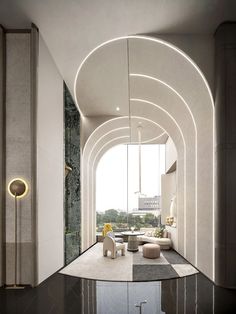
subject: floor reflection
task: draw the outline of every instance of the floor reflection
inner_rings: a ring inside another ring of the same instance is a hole
[[[69,314],[75,313],[92,314],[154,314],[163,313],[170,314],[213,313],[236,313],[236,291],[220,288],[213,285],[207,278],[200,274],[195,275],[179,279],[154,282],[114,282],[96,281],[77,278],[56,273],[36,288],[27,288],[24,290],[8,290],[0,289],[0,314],[10,313],[43,314],[49,313],[54,314],[64,313]]]

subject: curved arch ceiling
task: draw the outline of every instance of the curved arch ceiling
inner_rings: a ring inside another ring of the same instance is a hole
[[[171,44],[159,39],[142,36],[129,36],[112,40],[102,44],[91,51],[81,64],[77,72],[74,85],[74,90],[75,98],[79,109],[83,116],[114,115],[127,115],[129,112],[129,95],[132,91],[129,85],[129,77],[132,73],[136,73],[155,77],[170,86],[180,94],[185,95],[186,102],[196,101],[195,96],[195,90],[201,90],[201,94],[198,95],[198,104],[202,105],[202,98],[210,100],[210,105],[213,106],[213,101],[209,86],[204,76],[198,67],[186,54],[176,47]],[[117,107],[121,108],[119,112],[115,111]],[[194,83],[195,89],[192,88]]]
[[[210,277],[214,277],[214,167],[213,149],[214,145],[214,106],[212,96],[207,82],[201,71],[189,57],[176,47],[159,39],[141,36],[130,36],[125,38],[118,38],[103,44],[92,51],[83,62],[78,70],[75,82],[75,97],[81,113],[87,118],[106,117],[105,122],[96,128],[87,139],[83,151],[83,168],[82,172],[85,194],[82,190],[82,218],[88,234],[82,245],[84,250],[92,244],[95,238],[95,228],[94,179],[94,168],[102,154],[113,145],[123,142],[137,142],[137,125],[142,124],[143,142],[159,143],[166,140],[167,134],[174,140],[178,154],[177,189],[178,211],[178,249],[181,254]],[[211,231],[207,247],[198,244],[204,242],[204,233]],[[204,225],[198,223],[205,220]]]

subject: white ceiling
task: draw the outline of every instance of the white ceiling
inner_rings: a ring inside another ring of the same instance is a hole
[[[7,28],[23,28],[30,27],[31,22],[35,23],[38,27],[60,71],[70,90],[73,91],[73,85],[77,69],[87,54],[98,45],[113,38],[127,35],[155,33],[164,34],[170,33],[179,34],[187,33],[194,34],[213,34],[218,25],[225,20],[236,20],[236,1],[232,0],[147,0],[143,1],[137,0],[121,0],[117,1],[107,0],[7,0],[0,0],[0,23]]]

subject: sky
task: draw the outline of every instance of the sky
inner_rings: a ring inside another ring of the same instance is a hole
[[[103,155],[97,167],[96,176],[96,211],[103,212],[110,208],[126,211],[131,211],[137,207],[138,201],[138,194],[136,193],[139,189],[139,160],[138,145],[119,145],[112,148]],[[142,193],[149,197],[161,194],[160,176],[165,172],[165,145],[148,145],[146,144],[141,146],[141,161],[142,169],[141,173]],[[128,192],[127,189],[127,180],[128,182]],[[128,164],[127,161],[127,155],[128,157]]]

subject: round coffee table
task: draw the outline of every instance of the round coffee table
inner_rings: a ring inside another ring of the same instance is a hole
[[[146,232],[135,231],[131,232],[133,231],[124,231],[126,232],[122,232],[121,231],[122,235],[128,236],[128,246],[127,250],[133,252],[137,252],[138,250],[138,243],[137,236],[140,235],[144,235],[145,233]]]

